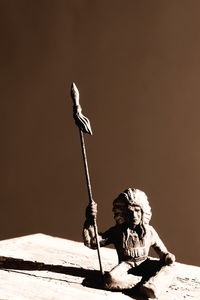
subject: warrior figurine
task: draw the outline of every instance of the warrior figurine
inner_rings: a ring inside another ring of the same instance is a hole
[[[116,225],[112,227],[103,233],[99,233],[99,240],[100,246],[105,246],[113,243],[118,254],[119,264],[110,271],[104,275],[104,288],[112,290],[120,290],[138,288],[141,295],[150,298],[157,298],[162,291],[165,291],[170,284],[174,276],[174,268],[175,256],[169,252],[153,227],[148,224],[152,215],[150,206],[146,194],[138,189],[128,188],[117,197],[113,202],[113,212]],[[83,233],[84,244],[91,249],[96,249],[97,245],[93,226],[97,213],[97,204],[93,202],[86,207],[86,220],[84,224]],[[150,247],[153,248],[159,257],[159,259],[148,258]],[[142,278],[141,280],[137,278]]]

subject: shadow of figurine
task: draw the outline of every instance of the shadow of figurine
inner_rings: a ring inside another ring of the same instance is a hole
[[[99,281],[100,274],[99,276],[99,271],[82,268],[73,266],[66,266],[58,265],[46,264],[41,262],[25,260],[17,258],[8,257],[2,256],[0,256],[0,269],[7,270],[16,270],[37,271],[46,271],[63,274],[69,275],[77,277],[88,278],[88,279],[93,278],[98,278]]]
[[[107,230],[106,232],[98,234],[100,246],[105,246],[113,243],[118,254],[119,264],[110,271],[104,275],[103,286],[106,289],[116,291],[116,290],[123,291],[127,294],[136,293],[147,298],[158,298],[161,293],[166,290],[171,283],[174,276],[175,260],[175,256],[169,252],[153,227],[148,224],[152,215],[150,206],[146,194],[138,189],[128,188],[117,197],[113,202],[113,209],[116,225]],[[84,224],[83,233],[84,244],[91,249],[96,249],[97,247],[93,223],[96,218],[97,212],[97,204],[93,201],[86,207],[86,219]],[[159,256],[159,260],[151,259],[148,256],[151,246]]]
[[[0,256],[0,269],[3,270],[7,270],[5,271],[12,270],[13,272],[26,271],[46,271],[50,272],[57,273],[83,278],[82,285],[85,286],[97,289],[102,289],[103,285],[102,276],[99,270],[88,269],[75,266],[67,266],[47,264],[41,262],[26,260],[21,259],[17,258],[2,256]],[[69,281],[66,277],[66,282],[72,282],[70,281]],[[33,276],[40,277],[40,275],[39,275],[35,275]],[[50,275],[48,272],[48,277],[49,279]],[[42,276],[45,277],[44,273]],[[54,278],[52,275],[52,279]],[[62,281],[65,279],[61,279]]]

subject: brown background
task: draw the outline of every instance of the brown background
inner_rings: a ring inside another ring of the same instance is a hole
[[[199,261],[199,254],[200,142],[199,130],[200,126],[200,2],[179,0],[168,1],[128,1],[62,0],[30,1],[0,1],[1,45],[0,49],[1,143],[0,157],[1,171],[1,186],[0,235],[1,239],[39,232],[81,241],[81,231],[87,198],[78,133],[72,118],[72,104],[69,94],[71,82],[75,81],[79,87],[84,113],[90,119],[94,133],[94,137],[86,136],[87,149],[94,197],[99,205],[98,224],[102,231],[113,224],[112,213],[112,201],[121,191],[130,186],[140,188],[148,194],[153,210],[152,224],[158,231],[170,250],[175,253],[179,261],[197,265]]]

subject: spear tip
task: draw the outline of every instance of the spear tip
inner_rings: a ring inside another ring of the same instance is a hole
[[[79,102],[79,92],[77,87],[75,83],[73,82],[72,81],[71,88],[71,96],[74,103],[73,114],[74,119],[76,124],[82,132],[87,133],[91,135],[92,135],[92,131],[89,119],[86,118],[82,113],[82,109]]]
[[[71,88],[71,96],[74,102],[74,105],[78,106],[79,104],[79,91],[75,83],[73,82],[72,81]]]
[[[76,82],[72,82],[71,87],[73,89],[77,89],[77,87],[75,83]]]

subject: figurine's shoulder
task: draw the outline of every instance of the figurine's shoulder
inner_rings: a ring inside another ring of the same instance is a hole
[[[108,231],[114,233],[118,233],[120,231],[124,231],[126,228],[127,227],[123,224],[117,224],[113,226],[108,229]]]
[[[109,228],[104,232],[100,232],[99,234],[100,234],[104,237],[106,237],[113,234],[115,231],[116,233],[116,226],[113,226]]]
[[[145,225],[146,231],[147,233],[152,236],[155,236],[157,233],[153,226],[148,224]]]
[[[111,227],[103,233],[104,238],[105,237],[118,235],[119,233],[124,231],[125,230],[124,225],[125,224],[117,224]]]

